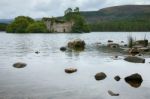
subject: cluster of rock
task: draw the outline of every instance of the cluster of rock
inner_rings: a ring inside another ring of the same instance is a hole
[[[126,82],[131,86],[135,88],[136,88],[140,87],[142,82],[143,82],[142,76],[140,74],[136,73],[134,74],[133,74],[124,78],[125,82]],[[95,76],[95,79],[98,80],[103,80],[107,77],[105,73],[101,72],[99,74],[98,72]],[[119,96],[119,93],[114,93],[113,91],[109,90],[108,93],[109,95],[114,96]],[[113,78],[117,81],[120,81],[121,77],[120,79],[120,76],[116,76]]]
[[[133,74],[124,78],[125,82],[129,84],[131,86],[135,88],[136,88],[140,87],[143,81],[142,76],[140,74],[136,73],[134,74]],[[99,80],[104,80],[107,76],[104,72],[100,72],[96,74],[95,74],[94,78],[96,79],[94,80],[101,81]],[[65,69],[65,72],[69,74],[76,72],[77,72],[77,69],[75,68],[69,68]],[[119,93],[114,93],[113,91],[109,90],[108,93],[109,95],[114,96],[119,96]],[[120,81],[121,80],[120,76],[116,75],[118,76],[116,76],[113,78],[117,81]]]
[[[140,57],[134,56],[142,52],[149,51],[150,51],[150,49],[146,46],[148,46],[148,40],[140,40],[135,42],[134,41],[134,46],[128,50],[128,53],[132,55],[126,56],[124,60],[129,62],[138,63],[145,63],[145,59]],[[68,41],[67,47],[61,47],[60,49],[61,51],[65,51],[69,49],[76,50],[80,50],[80,51],[85,49],[85,46],[86,44],[83,40],[77,39],[69,42]],[[124,78],[124,79],[127,83],[133,87],[137,88],[141,86],[141,84],[143,81],[142,76],[140,74],[136,73],[137,74],[133,74]],[[104,72],[100,72],[96,74],[94,75],[96,76],[94,76],[97,81],[104,80],[107,76]],[[119,48],[120,46],[119,44],[115,43],[114,44],[112,40],[108,40],[108,42],[107,47],[110,48]],[[19,62],[14,64],[13,63],[13,67],[18,68],[24,68],[27,64],[25,63]],[[75,68],[66,68],[64,71],[69,74],[77,72],[77,69]],[[108,94],[112,96],[119,96],[119,93],[114,93],[113,91],[109,90],[108,89]],[[121,80],[120,76],[116,75],[118,76],[116,76],[113,78],[117,81],[120,81]],[[41,53],[37,51],[35,53],[37,54]],[[118,58],[118,56],[115,56],[115,58]],[[122,40],[121,43],[124,43]],[[98,43],[99,45],[102,43]]]

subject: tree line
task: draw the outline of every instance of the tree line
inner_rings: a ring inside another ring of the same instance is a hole
[[[133,19],[119,20],[105,21],[97,22],[99,23],[90,24],[90,27],[92,31],[150,31],[150,20],[147,20],[147,17],[146,19],[142,18],[138,19]]]

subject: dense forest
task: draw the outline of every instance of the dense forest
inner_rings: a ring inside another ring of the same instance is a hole
[[[125,19],[127,20],[123,20],[109,21],[103,21],[96,23],[90,24],[91,31],[150,31],[150,20],[144,19],[127,19],[129,20]]]
[[[5,23],[0,23],[0,31],[5,31],[7,27],[7,24]]]
[[[91,31],[150,31],[150,5],[126,5],[122,6],[118,6],[110,7],[98,10],[99,11],[93,11],[81,12],[81,14],[85,17],[86,21],[90,24]]]

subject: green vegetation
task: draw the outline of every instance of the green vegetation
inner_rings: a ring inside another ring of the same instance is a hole
[[[31,24],[30,23],[26,30],[26,32],[31,33],[44,33],[48,32],[46,27],[44,23],[40,21],[36,21],[38,22],[35,22]]]
[[[46,32],[46,30],[47,32],[46,27],[43,22],[37,22],[32,19],[32,18],[24,16],[20,16],[16,17],[14,21],[10,24],[8,26],[6,30],[8,33],[35,33],[40,32],[38,33],[42,32]]]
[[[139,18],[135,19],[137,18],[133,19],[119,20],[114,21],[116,20],[112,21],[102,21],[98,23],[94,24],[90,24],[90,27],[92,31],[150,31],[150,20],[147,20],[147,18],[143,19],[142,18],[138,19]]]
[[[128,36],[128,47],[131,48],[132,48],[134,44],[134,40],[132,36]]]
[[[0,31],[5,31],[7,27],[7,24],[4,23],[0,23]]]
[[[32,18],[23,16],[19,16],[17,17],[16,17],[14,21],[10,24],[8,26],[6,30],[7,32],[12,33],[26,33],[26,30],[30,23],[31,25],[34,21]]]
[[[70,8],[68,8],[65,12],[64,20],[69,21],[73,21],[74,23],[73,28],[72,26],[72,31],[71,32],[75,33],[90,32],[90,29],[88,25],[85,20],[85,18],[81,15],[78,7],[77,7],[73,10]]]

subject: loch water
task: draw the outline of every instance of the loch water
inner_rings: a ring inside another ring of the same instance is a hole
[[[71,34],[60,33],[56,34],[55,33],[49,34],[48,33],[44,34],[9,34],[4,32],[0,32],[0,99],[149,99],[150,95],[150,56],[145,57],[146,61],[144,64],[140,63],[138,64],[134,63],[130,63],[123,60],[124,55],[118,52],[111,52],[104,50],[100,50],[94,45],[99,42],[106,44],[108,40],[112,40],[117,43],[121,44],[123,40],[125,45],[127,42],[127,36],[131,35],[138,40],[139,39],[144,39],[146,34],[147,40],[150,40],[150,33],[146,32],[98,32],[78,34],[75,33]],[[63,52],[59,50],[61,46],[66,46],[67,42],[75,39],[81,39],[86,42],[86,46],[85,50],[81,52],[69,51]],[[143,81],[140,87],[134,88],[124,81],[124,77],[137,73],[141,74]],[[99,72],[105,72],[107,76],[106,80],[98,81],[95,80],[94,75]],[[28,65],[24,68],[19,69],[12,66],[15,62],[24,62]],[[65,74],[64,69],[70,67],[76,68],[79,70],[75,73],[71,74]],[[108,94],[108,90],[111,90],[120,94],[119,96],[113,97]],[[113,79],[117,75],[121,76],[121,81],[117,82]],[[120,59],[114,59],[111,57],[118,55]],[[34,53],[37,51],[41,52],[38,54]]]

